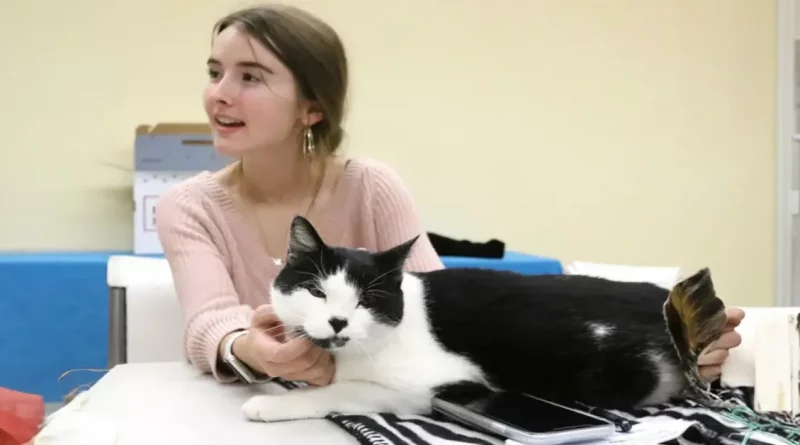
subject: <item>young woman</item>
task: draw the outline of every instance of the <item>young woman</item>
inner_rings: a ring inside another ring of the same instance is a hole
[[[157,206],[158,233],[176,283],[176,290],[185,315],[185,348],[189,361],[201,371],[210,372],[220,381],[253,380],[264,374],[321,385],[331,382],[335,366],[327,353],[305,341],[282,341],[279,325],[270,309],[268,287],[283,262],[290,222],[296,213],[308,217],[328,243],[376,250],[390,247],[417,235],[421,235],[406,266],[408,270],[430,270],[443,266],[426,235],[410,194],[399,176],[386,165],[367,159],[344,159],[336,155],[343,137],[342,123],[348,84],[348,68],[345,50],[335,31],[313,15],[291,6],[271,5],[239,10],[216,23],[208,63],[209,82],[204,92],[204,105],[213,133],[216,150],[240,160],[222,171],[201,173],[162,196]],[[718,343],[718,350],[704,356],[704,375],[715,378],[728,350],[740,341],[733,329],[744,315],[739,311],[729,312],[731,331]]]

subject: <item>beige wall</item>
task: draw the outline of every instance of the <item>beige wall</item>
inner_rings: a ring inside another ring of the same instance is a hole
[[[499,237],[511,248],[565,259],[712,267],[721,293],[733,304],[771,304],[773,294],[775,111],[775,13],[772,1],[674,0],[498,0],[410,0],[402,2],[354,0],[300,1],[329,20],[342,33],[352,61],[353,85],[347,150],[354,155],[370,155],[389,162],[402,173],[415,194],[430,231],[476,240]],[[3,48],[0,184],[4,219],[0,236],[1,249],[127,249],[132,247],[130,174],[105,166],[104,161],[130,166],[134,127],[144,122],[202,120],[200,93],[205,80],[204,66],[211,25],[220,14],[243,3],[233,1],[141,0],[134,2],[84,0],[77,2],[5,2],[0,8],[0,38]]]

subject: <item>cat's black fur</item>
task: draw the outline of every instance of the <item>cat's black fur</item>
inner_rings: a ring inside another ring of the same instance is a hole
[[[566,403],[576,401],[609,407],[631,407],[648,395],[658,382],[655,367],[644,355],[651,350],[663,351],[677,367],[678,362],[661,312],[669,291],[649,283],[628,283],[583,276],[555,275],[527,275],[495,270],[452,268],[414,274],[425,281],[430,321],[437,338],[445,348],[468,357],[479,364],[492,382],[505,390],[523,392]],[[611,329],[605,338],[597,339],[591,335],[590,324],[606,325]]]

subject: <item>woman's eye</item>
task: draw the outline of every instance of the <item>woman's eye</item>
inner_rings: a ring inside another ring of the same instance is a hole
[[[256,76],[253,75],[248,73],[244,73],[246,74],[243,74],[243,80],[246,82],[261,82],[261,79]]]
[[[208,72],[209,78],[214,79],[216,79],[218,76],[219,78],[219,72],[215,70],[209,69]]]
[[[312,296],[323,299],[326,298],[326,294],[321,290],[317,288],[310,288],[309,291],[310,292]]]

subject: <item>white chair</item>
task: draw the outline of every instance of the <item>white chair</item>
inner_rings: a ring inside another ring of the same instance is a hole
[[[120,255],[110,257],[107,266],[107,283],[109,290],[109,369],[115,365],[125,363],[168,361],[185,360],[182,347],[183,337],[183,326],[182,313],[176,297],[171,271],[166,260],[161,258]]]

